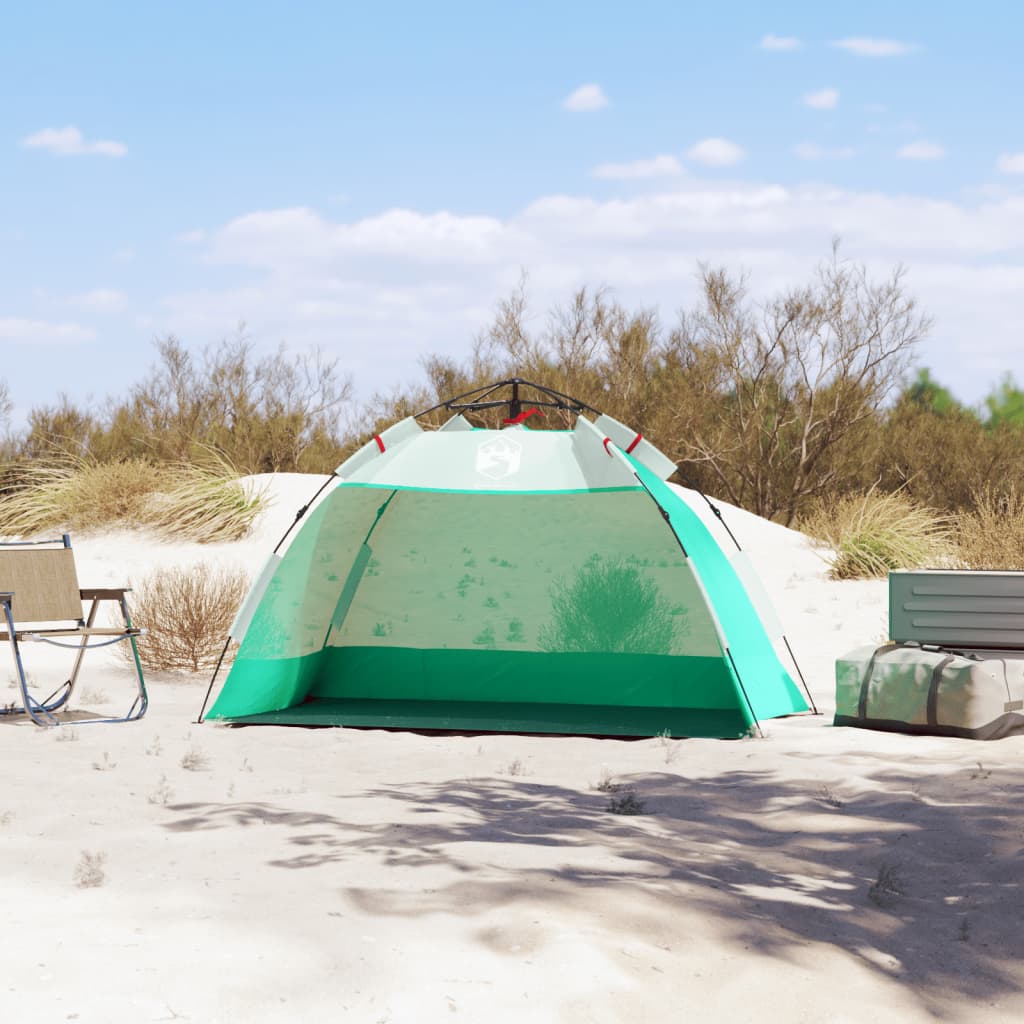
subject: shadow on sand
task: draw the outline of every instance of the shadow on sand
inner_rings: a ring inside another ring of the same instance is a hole
[[[1022,990],[1024,847],[1024,784],[1009,770],[959,770],[938,776],[861,764],[855,784],[828,786],[813,777],[782,782],[769,772],[733,771],[714,778],[691,778],[669,771],[619,778],[645,805],[645,814],[627,817],[608,812],[609,794],[541,784],[518,778],[484,778],[381,789],[336,799],[335,813],[290,810],[267,803],[176,805],[167,828],[178,832],[255,825],[284,828],[295,855],[270,861],[281,869],[299,870],[346,864],[370,857],[392,869],[393,888],[345,888],[345,895],[365,912],[376,915],[477,914],[527,901],[554,901],[595,926],[616,928],[647,936],[676,928],[677,940],[697,913],[725,945],[769,961],[833,947],[907,988],[937,1017],[949,1016],[951,997],[987,1003]],[[433,890],[416,883],[419,868],[452,868],[456,879]],[[360,823],[355,802],[376,797],[385,810],[375,824]],[[619,923],[607,920],[608,897],[627,909]]]

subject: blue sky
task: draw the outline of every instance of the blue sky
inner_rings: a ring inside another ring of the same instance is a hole
[[[426,352],[463,353],[525,268],[536,317],[582,284],[607,286],[626,304],[658,307],[666,324],[692,299],[698,260],[749,271],[752,291],[761,294],[805,280],[839,234],[845,255],[881,274],[904,263],[907,287],[935,321],[918,359],[965,401],[978,401],[1003,371],[1017,369],[1024,316],[1024,73],[1019,56],[1024,14],[1013,2],[963,4],[639,3],[219,4],[40,3],[5,7],[0,46],[0,371],[17,403],[15,422],[62,391],[83,403],[121,392],[153,362],[152,340],[171,333],[196,350],[245,324],[257,350],[321,348],[353,375],[360,395],[413,379]]]

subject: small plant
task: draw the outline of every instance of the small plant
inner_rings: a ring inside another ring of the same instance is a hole
[[[988,779],[991,774],[991,769],[985,769],[983,765],[980,761],[975,763],[977,764],[977,769],[971,772],[970,777],[972,779]]]
[[[73,880],[79,888],[89,888],[102,886],[106,880],[104,865],[106,861],[106,853],[82,851],[80,859],[73,872]]]
[[[15,816],[14,812],[8,810],[0,813],[0,826],[4,826],[8,825],[13,821]]]
[[[54,734],[56,742],[75,742],[79,740],[79,734],[77,729],[69,725],[64,725],[56,730]]]
[[[104,751],[102,755],[102,759],[98,761],[94,761],[92,764],[93,769],[99,771],[107,771],[115,769],[117,766],[117,762],[113,761],[107,751]]]
[[[81,691],[78,697],[79,704],[92,706],[106,704],[109,700],[109,695],[104,691],[87,687]]]
[[[523,622],[518,618],[512,618],[509,622],[505,638],[507,642],[520,643],[524,641],[525,637]]]
[[[868,888],[868,897],[872,902],[881,907],[886,907],[905,894],[905,890],[896,865],[884,863],[879,867],[877,877]]]
[[[254,770],[252,765],[249,761],[247,757],[244,757],[242,763],[240,767],[240,771],[252,773]]]
[[[819,504],[797,525],[802,532],[833,549],[829,572],[831,579],[851,579],[885,577],[890,570],[949,564],[954,554],[952,524],[949,518],[915,503],[902,492],[882,493],[872,490],[862,494],[845,495]]]
[[[173,798],[174,792],[168,781],[167,776],[163,774],[154,790],[148,797],[148,802],[155,805],[166,806]]]
[[[488,624],[474,637],[473,641],[474,645],[481,646],[488,648],[494,648],[496,641],[495,633],[492,625]]]
[[[970,930],[969,919],[967,915],[964,915],[960,922],[958,930],[958,939],[962,942],[968,942],[970,939]]]
[[[218,569],[202,562],[191,566],[163,570],[135,584],[131,608],[134,625],[147,630],[146,635],[138,640],[138,652],[144,668],[152,671],[183,670],[195,673],[213,667],[220,655],[234,616],[248,589],[248,576],[241,570]],[[132,659],[131,646],[121,644],[118,650],[127,661]]]
[[[678,742],[674,740],[670,730],[666,728],[659,733],[657,738],[663,752],[664,763],[667,765],[672,764],[677,758],[680,751]]]
[[[646,805],[645,801],[639,799],[633,790],[627,790],[617,795],[612,797],[606,807],[609,812],[619,815],[642,815],[645,811]]]
[[[621,784],[615,783],[612,776],[607,768],[603,768],[600,778],[594,785],[594,789],[600,792],[613,794],[619,792],[622,788]]]
[[[206,754],[200,748],[193,746],[185,754],[180,761],[180,765],[183,769],[194,772],[199,771],[203,771],[209,767],[209,760]]]
[[[841,809],[844,805],[844,803],[827,784],[823,784],[819,791],[819,796],[822,801],[828,805],[836,809]]]
[[[145,749],[145,754],[148,756],[157,757],[162,753],[163,749],[159,736],[157,734]]]
[[[515,758],[504,768],[504,773],[510,776],[520,776],[525,774],[525,769],[523,763],[520,758]]]

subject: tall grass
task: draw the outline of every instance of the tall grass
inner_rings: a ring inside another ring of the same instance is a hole
[[[248,494],[233,469],[221,460],[213,460],[207,467],[185,464],[155,464],[141,458],[102,463],[87,459],[64,455],[43,459],[34,459],[8,468],[0,495],[0,536],[34,536],[66,530],[87,531],[121,526],[149,528],[163,536],[206,543],[239,539],[247,534],[266,501],[262,493]]]
[[[916,504],[902,493],[869,492],[844,496],[819,503],[798,525],[802,531],[832,549],[829,576],[834,579],[849,579],[883,577],[891,570],[951,564],[956,561],[953,524],[948,517]]]
[[[974,569],[1007,570],[1024,570],[1024,496],[1012,487],[1000,493],[989,486],[973,494],[974,508],[958,516],[956,526],[959,556],[964,567]]]

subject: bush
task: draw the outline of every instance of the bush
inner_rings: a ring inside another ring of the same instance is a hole
[[[246,535],[264,504],[262,494],[248,495],[230,467],[221,460],[210,469],[186,464],[156,465],[140,458],[106,463],[64,455],[17,464],[5,472],[0,500],[0,536],[31,536],[68,529],[93,530],[118,526],[151,528],[165,536],[202,542],[234,540]]]
[[[988,486],[974,495],[974,510],[961,513],[956,522],[959,558],[966,569],[1024,570],[1024,497],[1013,486],[1007,491],[999,492]]]
[[[901,493],[879,493],[870,491],[821,502],[799,525],[800,529],[816,540],[833,548],[829,576],[834,579],[885,577],[890,570],[917,568],[950,563],[954,556],[954,538],[950,520],[930,509],[917,505]]]
[[[182,670],[193,672],[213,668],[221,652],[234,616],[248,589],[249,580],[242,570],[217,569],[203,562],[190,567],[166,570],[148,577],[134,588],[130,604],[133,624],[148,631],[138,642],[139,653],[144,669],[153,671]],[[119,648],[125,657],[131,657],[130,647],[121,644]]]

